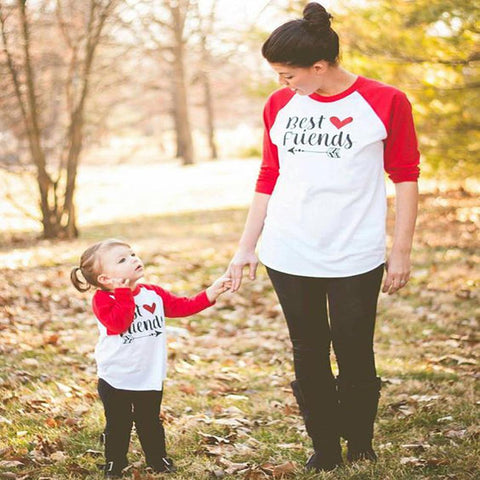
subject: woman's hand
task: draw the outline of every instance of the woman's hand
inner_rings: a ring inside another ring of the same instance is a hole
[[[226,274],[213,282],[211,286],[206,289],[206,293],[209,300],[212,303],[223,293],[230,289],[232,284],[231,279]]]
[[[418,198],[418,186],[416,182],[403,182],[395,184],[396,196],[396,207],[394,237],[391,251],[386,264],[387,275],[381,292],[392,294],[405,286],[409,280],[410,272],[410,255],[414,232],[417,212]]]
[[[249,278],[253,281],[256,277],[256,271],[258,264],[258,260],[254,250],[249,250],[239,249],[235,254],[230,263],[226,273],[232,280],[231,292],[236,292],[240,287],[243,276],[243,270],[245,266],[249,265]]]
[[[255,251],[256,245],[262,231],[270,198],[270,194],[255,192],[249,211],[242,236],[239,242],[239,247],[232,259],[226,273],[232,280],[231,292],[236,292],[240,287],[243,275],[243,269],[247,264],[249,267],[249,279],[254,280],[256,276],[256,271],[258,264],[258,260]]]
[[[387,274],[383,285],[382,292],[392,294],[402,288],[407,284],[410,277],[410,252],[403,252],[392,250],[386,264],[386,270]]]

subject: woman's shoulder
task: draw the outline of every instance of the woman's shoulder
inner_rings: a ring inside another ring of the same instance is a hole
[[[264,113],[267,118],[271,116],[275,116],[277,112],[288,104],[295,94],[295,92],[288,88],[281,88],[271,93],[266,102],[264,109]]]
[[[275,90],[271,93],[270,94],[268,98],[275,98],[290,97],[294,95],[296,93],[290,88],[286,87],[282,87]]]
[[[377,95],[395,97],[401,96],[405,97],[405,93],[396,87],[378,80],[367,77],[359,76],[357,83],[357,89],[360,93],[364,93],[370,95]]]

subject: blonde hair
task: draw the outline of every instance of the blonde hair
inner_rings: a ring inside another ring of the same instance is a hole
[[[108,239],[96,243],[85,250],[81,256],[80,261],[80,266],[72,268],[70,277],[72,283],[77,290],[81,292],[86,292],[92,287],[102,288],[102,286],[97,279],[100,273],[101,263],[101,252],[109,248],[116,246],[124,246],[131,248],[129,244],[121,240],[113,239]],[[79,271],[83,277],[83,279],[78,277]]]

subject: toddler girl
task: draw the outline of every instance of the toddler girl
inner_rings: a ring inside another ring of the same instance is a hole
[[[110,239],[93,244],[81,255],[80,266],[72,269],[71,282],[82,293],[93,287],[97,289],[93,297],[93,311],[96,317],[100,334],[95,353],[98,376],[98,391],[105,410],[106,426],[104,434],[106,463],[104,476],[118,478],[128,463],[127,456],[131,431],[134,422],[148,466],[155,472],[174,472],[172,460],[167,457],[164,428],[159,417],[163,390],[163,381],[166,377],[166,342],[165,317],[183,317],[195,314],[212,305],[218,296],[230,288],[230,280],[224,276],[218,279],[204,291],[193,297],[178,297],[156,285],[136,283],[143,277],[144,267],[142,262],[129,245],[122,241]]]

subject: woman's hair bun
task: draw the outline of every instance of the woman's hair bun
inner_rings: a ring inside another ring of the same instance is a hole
[[[324,7],[318,3],[314,2],[309,2],[305,7],[303,11],[303,19],[308,30],[314,31],[318,33],[325,33],[331,29],[331,23],[332,15],[328,13]]]
[[[310,2],[305,6],[302,19],[296,19],[288,21],[275,29],[262,46],[262,54],[269,63],[275,63],[301,67],[310,67],[322,59],[332,65],[337,65],[339,53],[339,39],[337,34],[330,26],[331,15],[327,12],[323,6],[315,2]]]

